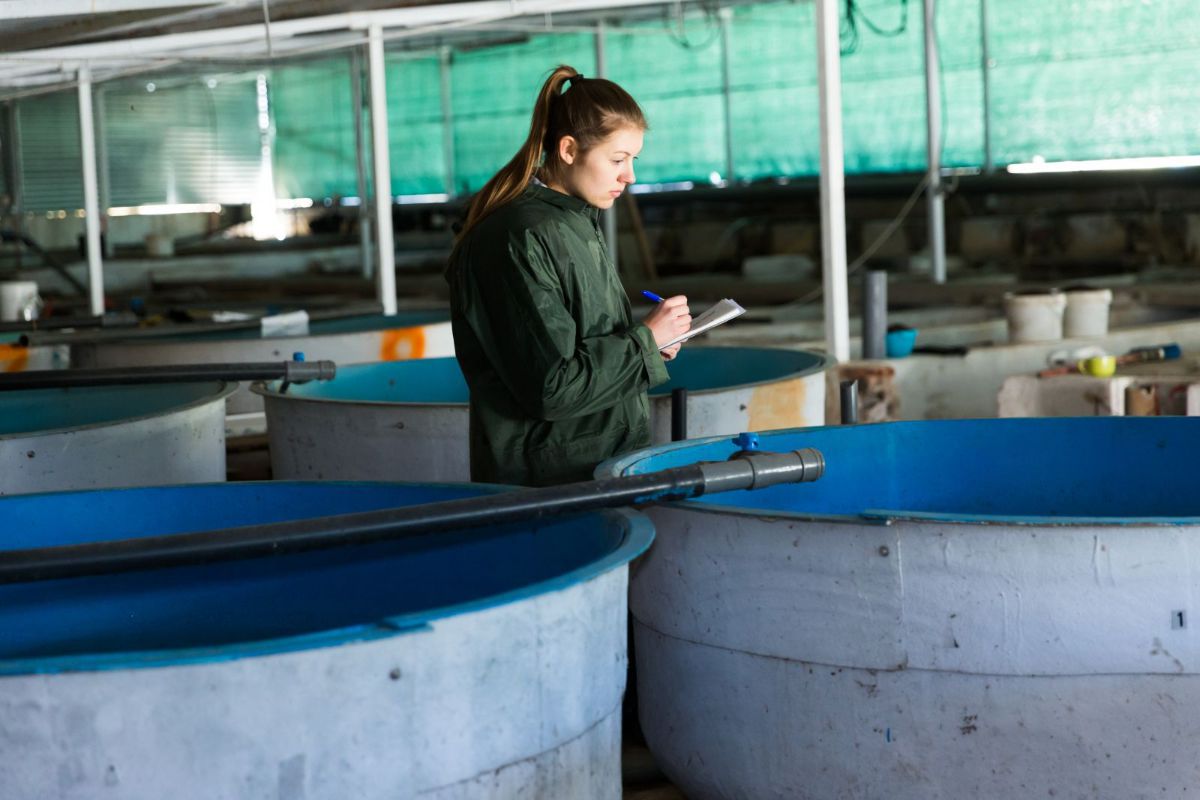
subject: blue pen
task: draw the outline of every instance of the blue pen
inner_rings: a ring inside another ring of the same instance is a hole
[[[643,289],[642,293],[645,297],[654,302],[659,303],[663,302],[663,298],[652,292]]]

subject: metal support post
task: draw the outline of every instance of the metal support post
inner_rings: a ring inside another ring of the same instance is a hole
[[[101,211],[102,243],[103,257],[110,260],[115,254],[115,243],[111,230],[105,235],[104,227],[111,201],[111,186],[106,132],[107,126],[107,107],[105,86],[100,86],[95,89],[96,111],[96,152],[98,172],[99,207]]]
[[[9,210],[13,217],[13,225],[19,231],[23,229],[20,145],[20,131],[19,114],[17,102],[9,100],[3,106],[4,119],[3,140],[5,185],[9,196]]]
[[[727,184],[733,184],[735,172],[733,129],[733,119],[731,101],[732,71],[731,65],[732,9],[726,7],[719,10],[719,15],[721,38],[723,104],[725,139],[725,180]]]
[[[451,48],[443,45],[439,50],[440,91],[443,131],[443,145],[445,168],[445,192],[451,199],[457,195],[454,126],[451,79]]]
[[[844,168],[840,74],[840,44],[838,3],[834,0],[816,0],[816,16],[821,139],[820,146],[820,196],[826,351],[841,362],[848,361],[850,353],[845,221]]]
[[[100,221],[91,81],[90,68],[85,64],[78,69],[78,95],[82,161],[85,222],[89,296],[91,313],[95,316],[103,315],[105,309],[102,258],[100,239]]]
[[[362,61],[361,52],[357,47],[350,51],[351,95],[355,140],[356,190],[359,200],[357,211],[360,246],[361,271],[364,278],[371,279],[374,273],[374,264],[372,250],[372,226],[370,213],[371,203],[369,198],[365,150],[364,113],[362,83]]]
[[[392,218],[392,204],[384,45],[381,26],[376,24],[369,27],[369,64],[370,106],[374,170],[378,261],[377,292],[385,315],[395,315],[397,311],[395,276],[395,260]]]
[[[927,131],[927,148],[928,180],[926,192],[928,225],[928,244],[932,267],[932,275],[935,283],[943,284],[946,280],[944,213],[944,199],[941,178],[941,95],[939,81],[939,63],[936,24],[936,0],[924,0],[924,25]]]
[[[984,164],[985,172],[990,173],[994,171],[991,137],[991,121],[990,70],[992,66],[990,52],[988,31],[987,0],[980,0],[981,71],[982,79],[982,99]]]
[[[616,203],[612,207],[602,212],[604,232],[611,260],[615,269],[619,274],[618,221]],[[607,78],[607,69],[605,45],[605,27],[602,20],[597,25],[594,38],[596,69],[597,77]]]

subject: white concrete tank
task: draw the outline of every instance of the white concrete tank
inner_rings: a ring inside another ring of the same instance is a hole
[[[1188,796],[1200,787],[1195,741],[1200,740],[1200,641],[1195,633],[1200,569],[1200,495],[1195,490],[1200,424],[1178,417],[929,421],[775,432],[760,437],[765,451],[815,447],[826,456],[826,475],[815,483],[723,495],[650,508],[658,540],[634,571],[631,593],[641,723],[659,764],[690,798],[894,798],[901,800],[1058,797],[1119,798]],[[736,446],[725,438],[666,445],[609,462],[597,472],[603,476],[651,471],[698,460],[727,459]]]
[[[29,583],[0,584],[0,797],[9,798],[160,800],[351,798],[357,799],[620,798],[620,710],[626,672],[627,562],[649,546],[653,529],[640,514],[615,511],[268,558]],[[206,530],[448,500],[498,490],[474,486],[273,482],[39,495],[0,499],[0,551]]]
[[[284,479],[403,480],[469,480],[467,385],[454,358],[342,367],[333,381],[291,387],[281,395],[278,382],[252,388],[265,398],[273,476]],[[687,389],[688,434],[695,437],[824,423],[826,370],[832,362],[820,353],[764,348],[684,348],[668,367],[673,380],[651,391],[651,427],[654,442],[669,442],[671,431],[671,391],[681,387]]]
[[[368,315],[310,322],[307,335],[264,335],[261,329],[209,330],[192,334],[183,329],[175,335],[82,337],[80,342],[71,344],[71,364],[82,368],[132,367],[205,363],[238,363],[288,360],[297,352],[304,352],[308,361],[333,360],[340,367],[347,364],[451,356],[454,352],[448,312],[444,311],[400,312],[394,316]],[[229,399],[229,414],[261,413],[261,402],[246,387]]]
[[[225,432],[225,401],[237,387],[237,383],[203,382],[195,383],[0,391],[0,495],[96,488],[224,481],[226,473]]]
[[[70,355],[68,347],[64,345],[36,346],[30,347],[21,343],[22,332],[0,332],[0,373],[19,372],[31,370],[41,370],[66,368],[69,364]]]

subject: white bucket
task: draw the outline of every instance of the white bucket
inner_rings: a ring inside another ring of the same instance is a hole
[[[153,233],[145,235],[144,240],[147,255],[151,257],[172,257],[174,254],[174,241],[171,237]]]
[[[1065,295],[1055,291],[1049,293],[1027,294],[1006,294],[1004,298],[1005,309],[1007,317],[1010,343],[1054,341],[1061,339],[1063,334],[1063,316],[1067,301]]]
[[[13,281],[9,282],[0,282],[0,321],[12,322],[17,321],[27,321],[37,319],[42,306],[42,302],[39,296],[37,283],[33,281]]]
[[[1113,295],[1110,289],[1086,289],[1082,290],[1068,290],[1065,294],[1067,300],[1063,323],[1063,335],[1069,338],[1103,336],[1108,330],[1109,310]]]

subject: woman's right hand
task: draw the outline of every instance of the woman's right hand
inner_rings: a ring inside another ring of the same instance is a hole
[[[643,322],[651,331],[657,344],[660,348],[668,342],[687,332],[690,328],[692,319],[687,302],[686,296],[678,295],[666,298],[653,309],[645,318]]]

